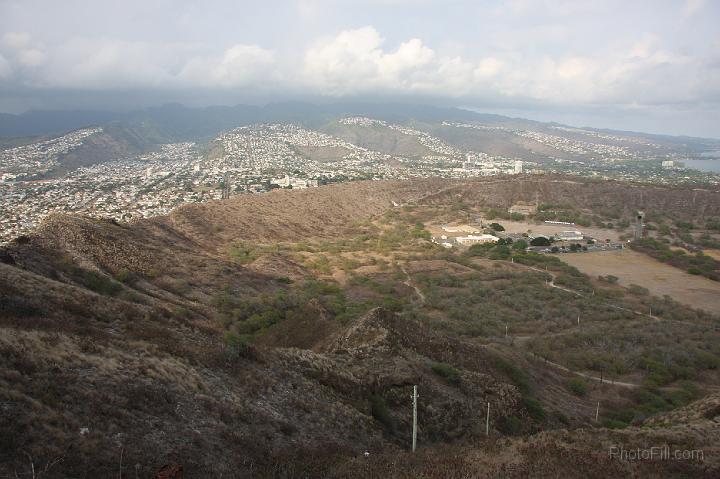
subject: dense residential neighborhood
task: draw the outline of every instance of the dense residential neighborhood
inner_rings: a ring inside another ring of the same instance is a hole
[[[640,138],[615,136],[588,130],[552,126],[559,134],[472,123],[442,122],[440,126],[458,131],[486,131],[512,135],[520,141],[530,141],[535,145],[543,145],[566,157],[545,156],[542,161],[461,148],[417,128],[361,116],[351,116],[336,121],[339,127],[379,133],[417,145],[413,151],[392,152],[364,147],[335,135],[287,123],[256,124],[237,128],[221,134],[205,145],[188,142],[163,144],[144,154],[132,154],[63,171],[61,167],[66,156],[104,132],[102,128],[85,128],[56,137],[0,151],[0,244],[34,229],[49,214],[58,211],[124,220],[165,214],[181,204],[219,199],[229,195],[264,192],[276,188],[309,188],[332,182],[366,179],[405,179],[421,177],[463,178],[504,174],[564,173],[635,180],[646,178],[661,183],[700,177],[710,182],[717,181],[716,175],[688,174],[688,170],[667,167],[668,154],[661,146]]]

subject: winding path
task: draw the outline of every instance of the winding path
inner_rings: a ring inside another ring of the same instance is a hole
[[[585,297],[586,295],[574,290],[560,286],[555,284],[556,274],[550,271],[537,268],[530,266],[525,266],[534,271],[547,274],[552,278],[547,284],[554,288],[562,290],[580,297]],[[654,315],[642,312],[643,311],[634,310],[608,303],[605,303],[606,306],[619,310],[650,318],[656,321],[661,321],[662,319]],[[692,323],[688,323],[676,320],[669,320],[677,323],[689,325],[693,325]]]
[[[407,279],[402,283],[409,287],[413,288],[418,298],[421,305],[425,305],[426,301],[426,298],[424,294],[417,285],[413,282],[411,277],[404,266],[401,265],[400,268],[402,272],[406,275]]]
[[[592,381],[600,382],[602,384],[606,384],[629,388],[638,388],[642,386],[640,384],[609,380],[606,378],[602,378],[595,376],[593,376],[572,370],[562,365],[543,358],[531,352],[528,353],[528,354],[542,361],[546,364],[558,369]]]

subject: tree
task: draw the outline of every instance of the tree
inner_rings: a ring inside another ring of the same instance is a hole
[[[550,246],[550,241],[547,237],[539,236],[531,240],[530,244],[533,246]]]
[[[495,260],[503,260],[507,259],[511,256],[511,252],[509,247],[505,245],[498,245],[493,248],[490,253],[489,258]]]
[[[524,251],[528,247],[528,243],[524,240],[518,240],[512,244],[512,249],[520,251]]]
[[[498,223],[494,222],[489,225],[491,229],[492,229],[495,231],[505,231],[505,228],[501,225]]]

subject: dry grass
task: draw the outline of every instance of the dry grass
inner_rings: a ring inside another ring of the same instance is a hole
[[[705,278],[689,274],[679,269],[662,263],[644,254],[627,249],[619,251],[567,254],[557,256],[563,261],[577,268],[592,277],[613,275],[619,278],[619,284],[626,286],[633,284],[641,285],[649,290],[653,294],[661,297],[667,295],[677,301],[693,307],[704,309],[711,312],[720,313],[720,284]]]

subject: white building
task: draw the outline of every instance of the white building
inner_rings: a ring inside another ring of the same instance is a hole
[[[666,160],[661,162],[663,163],[661,164],[664,169],[682,168],[685,166],[684,162],[680,161],[672,160]]]
[[[492,243],[496,242],[500,239],[492,235],[486,234],[480,235],[473,235],[463,236],[455,238],[458,244],[466,245],[479,244]]]
[[[520,160],[516,160],[514,163],[514,174],[522,174],[523,172],[523,161]]]
[[[557,236],[560,240],[565,241],[578,241],[584,239],[583,233],[579,231],[561,231]]]
[[[285,175],[284,177],[272,179],[270,182],[283,188],[291,187],[294,189],[302,189],[310,187],[318,187],[318,180],[309,180],[298,178],[293,178],[288,176],[290,175]]]

